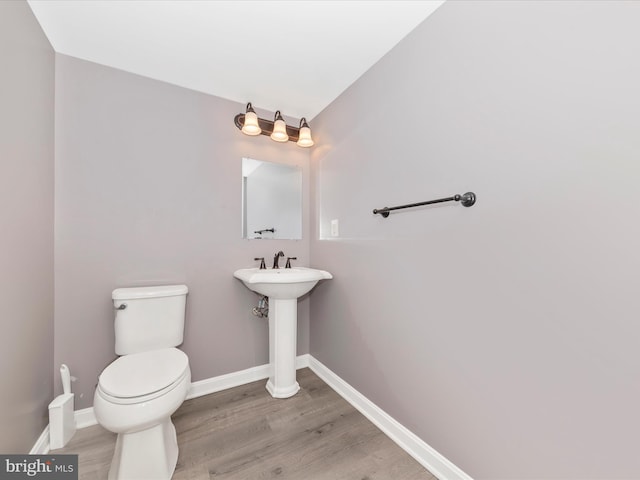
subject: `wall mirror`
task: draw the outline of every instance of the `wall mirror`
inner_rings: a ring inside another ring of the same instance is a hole
[[[302,172],[300,167],[263,161],[247,158],[242,158],[242,237],[248,239],[302,239]]]

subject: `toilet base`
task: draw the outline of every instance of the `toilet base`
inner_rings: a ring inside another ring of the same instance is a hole
[[[169,416],[161,423],[153,427],[133,433],[118,433],[114,454],[108,476],[108,480],[120,480],[143,479],[166,480],[171,479],[177,463],[178,455],[178,448],[176,430]]]

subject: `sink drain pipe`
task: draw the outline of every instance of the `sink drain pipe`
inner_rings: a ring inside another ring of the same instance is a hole
[[[253,315],[258,316],[256,317],[263,318],[268,317],[268,313],[269,309],[268,304],[268,297],[264,296],[262,296],[258,302],[258,306],[254,307],[252,311]]]

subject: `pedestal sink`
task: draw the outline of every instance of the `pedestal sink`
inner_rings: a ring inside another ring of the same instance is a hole
[[[269,363],[270,367],[269,378],[266,387],[270,394],[275,398],[287,398],[296,394],[300,388],[296,379],[296,369],[295,365],[296,355],[297,327],[297,299],[311,290],[320,280],[333,278],[329,272],[311,268],[298,267],[294,268],[266,269],[251,268],[234,271],[234,277],[242,281],[247,288],[262,295],[269,297]]]

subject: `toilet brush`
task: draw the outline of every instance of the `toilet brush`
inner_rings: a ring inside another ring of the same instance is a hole
[[[60,368],[60,371],[63,389],[63,393],[66,394],[70,394],[71,392],[71,378],[69,369],[67,365],[66,364],[62,364]]]
[[[60,368],[63,389],[63,393],[55,398],[49,405],[49,421],[50,449],[52,450],[64,447],[69,441],[75,433],[76,427],[74,416],[74,395],[71,391],[71,378],[69,369],[67,365],[62,364]]]

